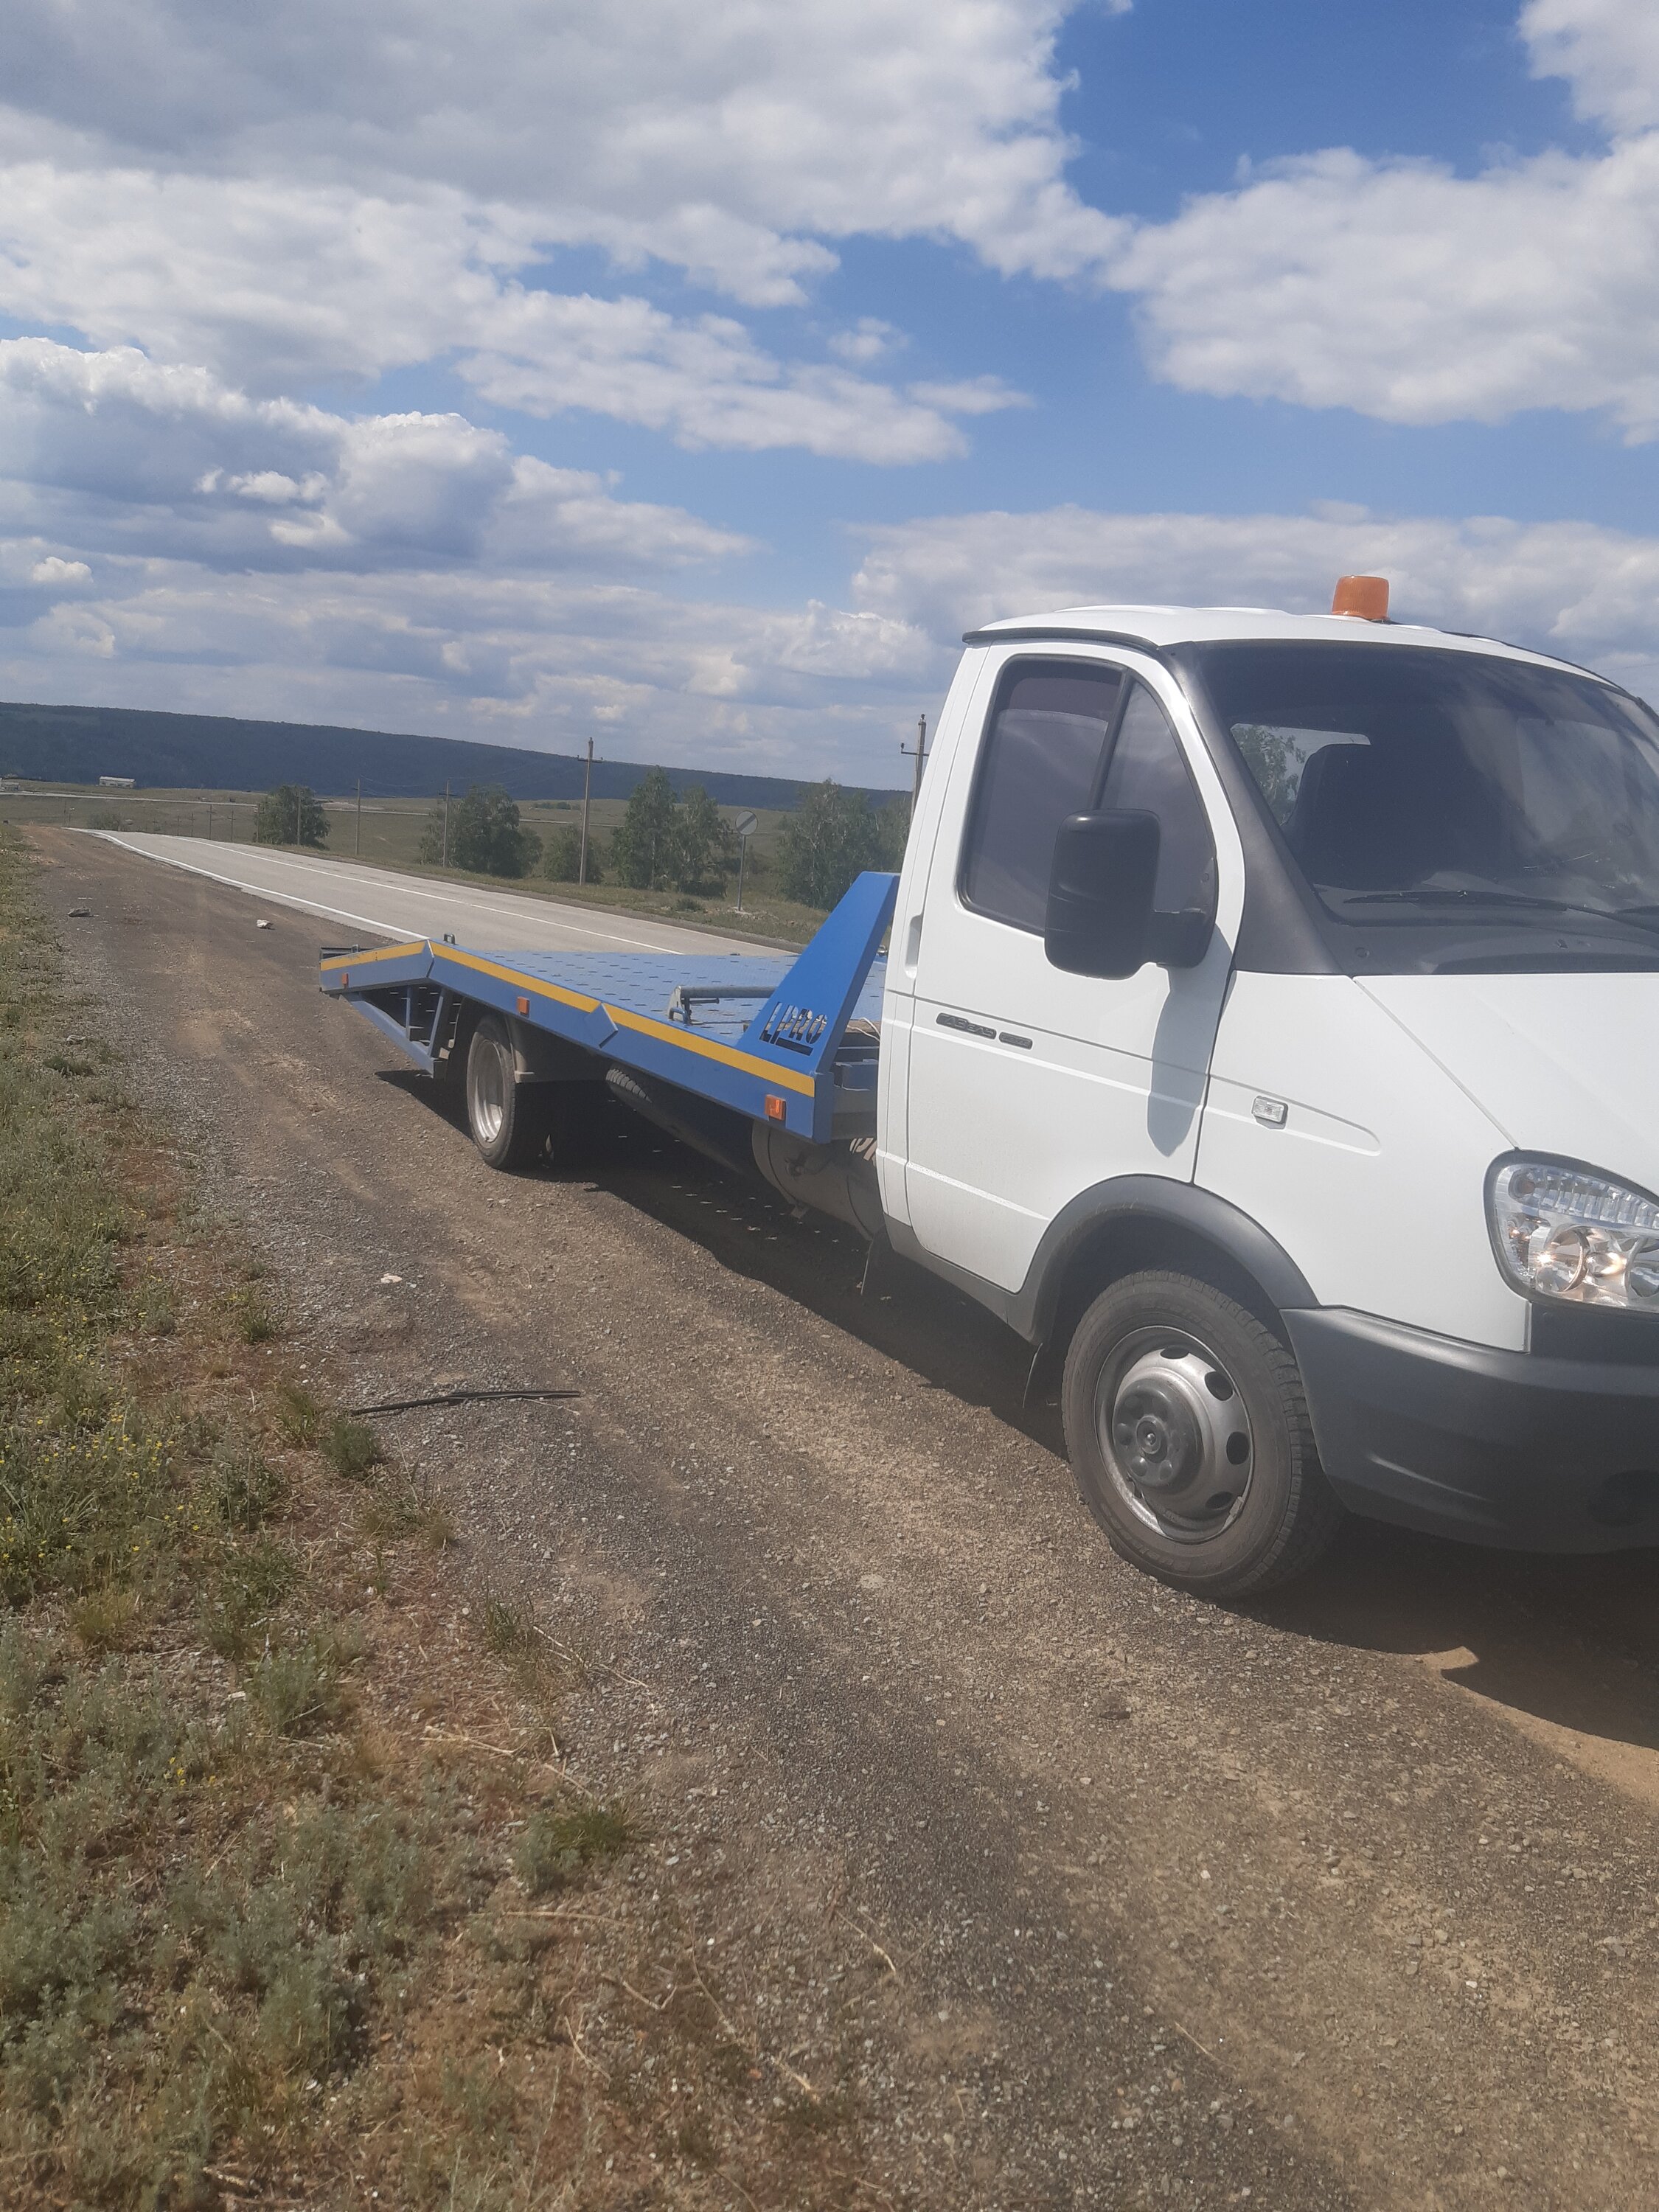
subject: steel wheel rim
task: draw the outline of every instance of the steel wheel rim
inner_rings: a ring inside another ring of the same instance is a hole
[[[469,1069],[471,1114],[474,1130],[481,1144],[492,1145],[498,1139],[506,1115],[507,1108],[504,1056],[499,1046],[491,1042],[471,1054]]]
[[[1133,1332],[1114,1346],[1101,1370],[1095,1397],[1096,1432],[1108,1477],[1121,1503],[1140,1524],[1168,1540],[1191,1546],[1212,1541],[1237,1520],[1254,1479],[1254,1437],[1242,1395],[1227,1369],[1200,1339],[1185,1331],[1145,1328]]]

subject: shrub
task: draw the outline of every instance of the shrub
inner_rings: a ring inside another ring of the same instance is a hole
[[[314,1734],[337,1723],[345,1711],[343,1677],[344,1656],[334,1638],[323,1635],[313,1635],[297,1646],[268,1650],[246,1678],[250,1701],[275,1735],[291,1737]]]
[[[531,1896],[543,1895],[578,1881],[590,1865],[619,1855],[635,1841],[635,1829],[622,1804],[615,1802],[609,1805],[592,1805],[562,1813],[544,1810],[532,1816],[521,1833],[514,1858],[515,1871]]]
[[[677,798],[665,770],[655,767],[635,787],[611,844],[611,860],[619,881],[633,888],[716,894],[737,863],[735,835],[702,787],[695,784]]]
[[[256,1531],[281,1505],[285,1490],[282,1478],[250,1447],[222,1456],[213,1469],[207,1489],[213,1515],[225,1528],[250,1533]]]
[[[817,908],[831,908],[843,896],[859,873],[870,869],[896,868],[902,861],[908,823],[908,806],[899,805],[872,810],[866,793],[845,789],[831,779],[810,787],[798,809],[787,818],[780,833],[778,855],[780,884],[786,896]]]
[[[581,831],[579,824],[569,824],[556,829],[544,841],[543,853],[543,873],[548,880],[573,884],[580,879],[581,857]],[[604,854],[599,839],[589,834],[585,882],[596,884],[603,881]]]
[[[474,785],[459,799],[434,804],[422,831],[418,856],[424,864],[449,866],[469,872],[517,879],[529,872],[541,854],[541,840],[522,823],[517,803],[500,787]],[[449,817],[446,837],[446,810]]]
[[[282,1433],[292,1444],[309,1448],[316,1440],[324,1423],[323,1409],[311,1393],[301,1385],[284,1385],[277,1395],[277,1422]]]
[[[260,797],[256,811],[253,836],[255,842],[266,845],[320,848],[327,841],[331,825],[325,808],[308,786],[289,783],[280,786]]]
[[[325,1431],[321,1449],[337,1474],[347,1480],[362,1481],[382,1460],[383,1455],[374,1431],[365,1423],[347,1414],[335,1415]]]

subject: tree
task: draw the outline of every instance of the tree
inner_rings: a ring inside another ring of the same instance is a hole
[[[1305,759],[1287,732],[1265,726],[1251,724],[1234,726],[1234,738],[1270,808],[1281,826],[1287,822],[1296,799]]]
[[[718,894],[737,864],[737,841],[731,827],[702,785],[692,785],[684,793],[676,808],[673,829],[673,879],[678,888],[688,893]]]
[[[541,841],[521,823],[518,805],[501,787],[473,785],[448,807],[447,864],[471,872],[518,878],[526,873],[541,854]],[[434,806],[422,831],[418,857],[428,864],[441,864],[444,855],[444,802]]]
[[[582,832],[578,823],[556,829],[544,842],[543,874],[550,881],[574,884],[580,879]],[[602,852],[599,838],[590,834],[588,841],[586,879],[589,884],[602,882]]]
[[[866,793],[848,791],[830,779],[810,787],[798,809],[785,820],[779,838],[779,874],[784,896],[814,908],[829,908],[837,902],[861,872],[886,866],[893,834],[884,817],[894,810],[871,811]]]
[[[623,819],[613,836],[610,857],[618,881],[630,888],[655,890],[666,888],[673,882],[676,860],[676,797],[665,769],[653,768],[630,793]]]
[[[253,842],[271,846],[294,845],[319,848],[325,843],[331,826],[324,806],[308,786],[285,783],[260,797],[256,811]]]

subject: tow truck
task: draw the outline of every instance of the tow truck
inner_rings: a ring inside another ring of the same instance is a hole
[[[1121,1554],[1165,1582],[1221,1600],[1246,1597],[1311,1569],[1350,1513],[1488,1545],[1592,1552],[1659,1541],[1659,720],[1619,684],[1528,648],[1389,619],[1386,580],[1343,578],[1329,616],[1166,606],[1074,607],[970,632],[940,720],[899,875],[860,875],[799,955],[544,955],[422,941],[325,953],[321,988],[355,1006],[423,1074],[460,1089],[473,1141],[490,1166],[520,1170],[581,1144],[597,1100],[616,1100],[708,1155],[956,1284],[1058,1368],[1067,1454],[1085,1501]]]

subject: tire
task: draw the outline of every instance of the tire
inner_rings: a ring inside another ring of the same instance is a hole
[[[546,1086],[518,1083],[514,1050],[506,1026],[497,1017],[486,1015],[474,1027],[466,1053],[465,1100],[468,1126],[479,1154],[490,1167],[503,1170],[522,1169],[535,1163],[547,1149],[550,1121]]]
[[[1319,1466],[1299,1370],[1285,1343],[1245,1308],[1203,1281],[1171,1273],[1147,1272],[1124,1278],[1097,1297],[1085,1314],[1068,1349],[1061,1396],[1070,1463],[1085,1500],[1119,1555],[1164,1582],[1203,1597],[1237,1600],[1285,1583],[1311,1569],[1332,1542],[1345,1516]]]

